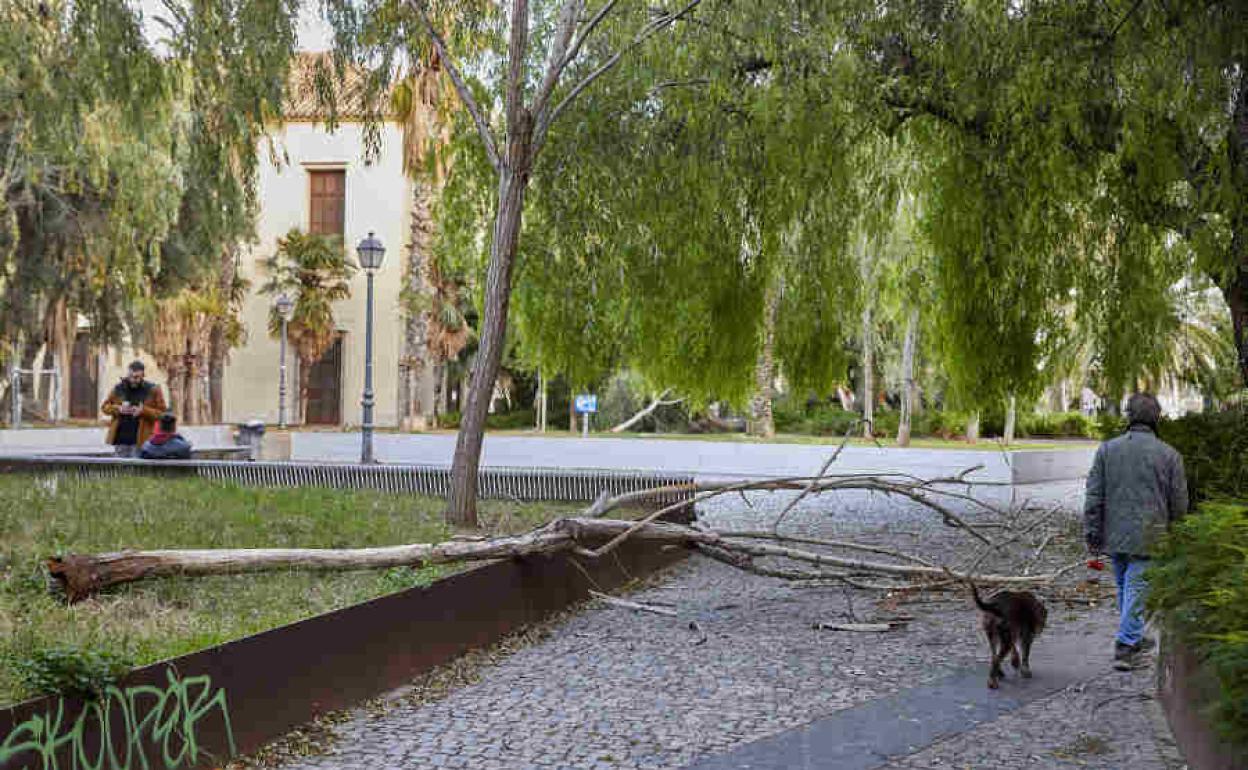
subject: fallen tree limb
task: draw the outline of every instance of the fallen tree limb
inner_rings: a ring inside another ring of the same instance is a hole
[[[660,406],[672,406],[680,403],[685,399],[664,400],[671,391],[670,387],[653,398],[650,404],[623,422],[611,428],[609,432],[616,433],[621,433],[627,430],[651,414]]]
[[[192,576],[288,570],[356,570],[521,557],[564,552],[600,559],[606,547],[591,551],[588,546],[599,543],[620,543],[626,538],[666,547],[694,548],[720,560],[755,572],[755,558],[773,558],[846,571],[851,574],[828,576],[844,580],[858,573],[928,580],[971,579],[982,585],[1008,585],[1050,582],[1081,563],[1044,575],[1027,576],[957,573],[943,567],[914,564],[892,564],[838,556],[782,545],[782,537],[773,542],[755,542],[711,530],[655,521],[630,521],[583,518],[560,519],[522,536],[357,549],[257,549],[126,551],[93,555],[71,555],[47,560],[48,571],[63,587],[71,602],[82,599],[108,586],[161,576],[179,575]]]

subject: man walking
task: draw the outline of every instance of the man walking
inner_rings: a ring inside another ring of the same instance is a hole
[[[1120,617],[1114,652],[1115,668],[1129,668],[1137,663],[1140,655],[1153,647],[1153,641],[1145,637],[1143,610],[1147,586],[1143,578],[1152,546],[1171,524],[1188,511],[1188,492],[1182,459],[1178,452],[1156,436],[1161,407],[1156,398],[1149,393],[1136,393],[1127,403],[1128,429],[1124,434],[1102,444],[1097,452],[1087,480],[1085,503],[1085,531],[1088,550],[1093,555],[1107,553],[1112,556]]]
[[[145,380],[145,367],[142,361],[136,360],[129,365],[127,375],[112,390],[101,406],[101,411],[112,418],[108,430],[106,442],[114,446],[114,451],[117,457],[134,458],[138,447],[142,446],[154,432],[156,422],[167,408],[160,386]]]

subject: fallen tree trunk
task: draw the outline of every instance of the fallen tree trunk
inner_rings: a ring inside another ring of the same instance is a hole
[[[621,433],[629,429],[654,412],[658,407],[675,405],[681,403],[684,399],[677,399],[668,401],[663,399],[671,392],[669,388],[653,398],[650,404],[623,422],[611,428],[609,432],[616,433]]]
[[[968,578],[986,586],[1049,582],[1065,571],[1033,576],[981,575],[953,572],[939,566],[926,566],[913,557],[892,555],[912,563],[898,564],[855,559],[775,544],[785,538],[770,533],[771,542],[753,542],[741,536],[669,523],[567,517],[520,536],[488,539],[463,539],[437,543],[354,549],[249,549],[126,551],[93,555],[71,555],[47,560],[48,571],[63,587],[70,602],[86,598],[106,587],[153,577],[178,575],[195,576],[290,570],[343,571],[534,556],[568,551],[593,558],[608,551],[604,545],[598,553],[590,549],[600,543],[619,543],[623,537],[658,545],[694,548],[708,556],[740,568],[751,569],[753,559],[771,557],[859,573],[937,580]],[[820,578],[848,577],[839,573],[817,573]]]

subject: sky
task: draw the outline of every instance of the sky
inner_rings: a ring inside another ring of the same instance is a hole
[[[329,26],[318,18],[316,12],[317,3],[309,2],[303,6],[298,25],[299,49],[310,51],[319,51],[328,50],[333,46]],[[143,12],[145,33],[153,43],[157,43],[166,31],[154,18],[166,13],[165,6],[162,0],[129,0]]]

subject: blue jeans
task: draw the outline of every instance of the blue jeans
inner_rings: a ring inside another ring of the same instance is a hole
[[[1120,622],[1116,640],[1120,643],[1134,646],[1143,639],[1145,626],[1143,613],[1147,587],[1143,574],[1148,565],[1148,558],[1115,553],[1112,557],[1115,580],[1117,587],[1117,601],[1120,614]]]

